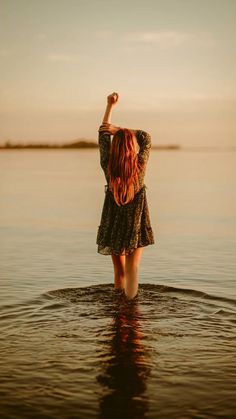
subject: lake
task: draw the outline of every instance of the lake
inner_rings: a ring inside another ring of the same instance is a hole
[[[129,301],[118,291],[113,288],[113,270],[110,256],[97,254],[96,237],[103,203],[105,179],[99,164],[98,150],[78,150],[5,150],[0,153],[0,232],[1,236],[0,309],[0,405],[3,418],[53,417],[78,418],[207,418],[212,417],[233,418],[235,413],[236,369],[235,353],[236,299],[235,275],[236,271],[236,153],[231,151],[152,150],[146,174],[147,198],[156,243],[144,249],[139,274],[139,292],[134,300]]]

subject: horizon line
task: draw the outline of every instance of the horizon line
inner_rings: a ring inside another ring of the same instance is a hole
[[[6,140],[4,144],[0,144],[0,150],[19,149],[64,149],[99,148],[99,145],[97,141],[81,138],[72,142],[60,143],[45,142],[41,142],[17,143],[10,140]],[[210,145],[183,145],[175,143],[170,143],[168,144],[152,144],[152,149],[175,150],[218,150],[216,151],[225,150],[236,150],[236,145],[208,146]]]

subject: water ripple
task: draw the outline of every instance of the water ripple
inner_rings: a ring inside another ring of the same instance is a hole
[[[1,340],[0,359],[0,380],[1,412],[4,417],[28,418],[34,416],[40,417],[117,418],[157,418],[184,417],[188,418],[211,417],[233,418],[236,407],[235,394],[236,363],[235,358],[235,326],[236,300],[217,297],[193,290],[180,289],[161,285],[141,284],[136,299],[128,300],[121,291],[115,289],[111,283],[81,288],[68,288],[49,291],[32,300],[17,304],[2,306],[0,312]]]

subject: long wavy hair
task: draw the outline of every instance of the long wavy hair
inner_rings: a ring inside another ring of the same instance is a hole
[[[138,174],[140,167],[138,159],[135,136],[132,131],[126,128],[122,128],[115,133],[112,140],[108,164],[109,188],[113,193],[114,199],[118,206],[124,205],[132,201],[136,192],[139,189]]]

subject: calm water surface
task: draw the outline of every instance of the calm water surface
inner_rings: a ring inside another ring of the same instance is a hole
[[[0,312],[0,410],[3,418],[53,417],[78,418],[184,418],[235,417],[236,365],[235,357],[236,295],[235,279],[236,263],[236,152],[152,151],[146,177],[147,193],[151,218],[156,244],[145,248],[140,268],[139,293],[133,301],[127,301],[120,291],[114,290],[110,257],[97,254],[95,241],[103,204],[105,179],[100,168],[97,150],[2,151],[0,155],[0,231],[1,235]]]

